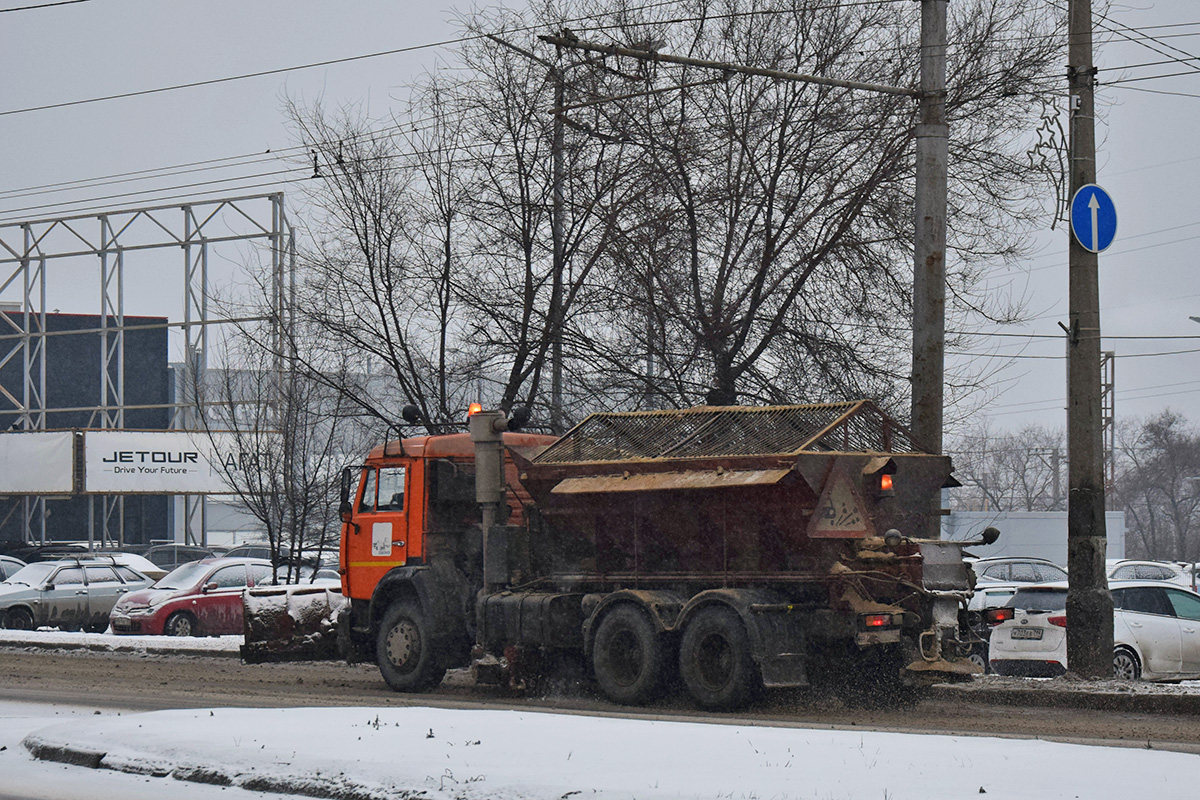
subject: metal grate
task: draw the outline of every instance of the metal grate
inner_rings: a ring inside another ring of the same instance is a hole
[[[865,400],[845,403],[754,408],[742,407],[705,407],[665,411],[592,414],[536,458],[535,463],[574,463],[794,454],[805,451],[863,452],[914,452],[908,432],[869,401]]]

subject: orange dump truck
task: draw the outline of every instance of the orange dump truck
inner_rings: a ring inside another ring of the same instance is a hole
[[[582,666],[609,699],[637,705],[680,686],[705,709],[743,706],[765,688],[824,684],[852,701],[900,700],[908,688],[978,671],[967,659],[972,637],[963,615],[974,581],[959,544],[923,537],[936,528],[940,489],[953,483],[949,458],[917,452],[905,430],[868,401],[835,404],[765,407],[702,407],[684,410],[594,414],[561,437],[518,432],[500,411],[472,415],[467,433],[414,436],[375,447],[357,473],[343,474],[341,562],[343,592],[350,602],[339,621],[339,643],[349,660],[375,660],[392,689],[415,692],[439,684],[447,669],[473,664],[483,679],[523,683],[563,663]]]

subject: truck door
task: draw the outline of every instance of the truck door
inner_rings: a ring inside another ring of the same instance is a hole
[[[368,597],[381,577],[390,569],[407,564],[408,517],[405,500],[408,471],[404,465],[368,468],[365,474],[355,516],[358,529],[350,532],[347,544],[347,562],[352,577],[351,596],[361,598]]]

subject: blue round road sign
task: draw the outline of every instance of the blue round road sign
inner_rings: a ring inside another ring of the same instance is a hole
[[[1108,248],[1114,240],[1117,226],[1117,216],[1114,202],[1105,190],[1094,184],[1087,184],[1076,192],[1070,204],[1070,223],[1073,234],[1077,242],[1090,252],[1099,253]]]

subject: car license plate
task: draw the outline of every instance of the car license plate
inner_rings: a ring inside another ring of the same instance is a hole
[[[1043,638],[1043,630],[1039,628],[1015,628],[1011,630],[1011,639],[1039,640]]]

